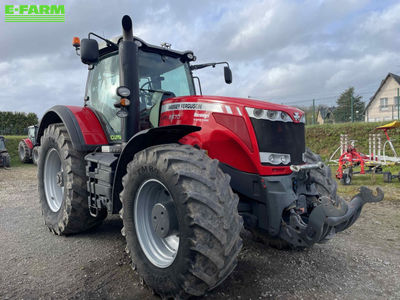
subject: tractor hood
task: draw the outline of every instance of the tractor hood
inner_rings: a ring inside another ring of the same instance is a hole
[[[297,123],[304,120],[304,112],[301,110],[294,107],[258,100],[243,98],[230,97],[214,96],[209,96],[205,95],[199,96],[186,96],[171,98],[164,101],[163,105],[176,102],[195,105],[197,102],[198,108],[197,110],[202,110],[200,105],[203,103],[212,103],[219,104],[223,110],[227,109],[228,111],[232,110],[236,110],[237,106],[242,112],[244,108],[252,108],[265,110],[282,111],[288,114],[296,124]]]

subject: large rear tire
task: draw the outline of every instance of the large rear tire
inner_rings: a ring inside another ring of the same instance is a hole
[[[21,162],[26,163],[32,162],[31,161],[31,148],[30,150],[27,144],[26,144],[24,140],[21,140],[18,147],[19,159],[20,157]]]
[[[219,169],[217,160],[210,159],[204,152],[187,145],[170,144],[150,147],[136,154],[132,162],[128,164],[127,173],[123,179],[123,191],[120,196],[123,206],[121,213],[124,225],[122,232],[126,237],[128,251],[131,257],[133,265],[146,284],[162,297],[186,298],[192,296],[199,296],[216,287],[233,271],[237,263],[237,258],[242,246],[240,235],[243,222],[237,211],[238,196],[232,192],[229,183],[230,177]]]
[[[53,233],[59,235],[66,235],[84,231],[99,224],[106,216],[106,212],[96,219],[89,214],[88,203],[88,194],[86,188],[87,177],[86,179],[84,158],[85,154],[74,150],[68,132],[63,124],[50,124],[44,131],[41,141],[41,150],[39,154],[38,177],[39,183],[38,187],[42,212],[46,224]]]

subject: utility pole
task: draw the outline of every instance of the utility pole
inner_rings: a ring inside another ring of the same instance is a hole
[[[312,122],[313,126],[315,123],[315,99],[313,99],[313,109]]]
[[[398,118],[396,119],[400,120],[399,115],[400,117],[400,99],[399,92],[399,88],[397,88],[397,110],[398,114],[397,116]]]
[[[350,95],[351,105],[351,121],[353,124],[354,120],[354,100],[353,95]]]

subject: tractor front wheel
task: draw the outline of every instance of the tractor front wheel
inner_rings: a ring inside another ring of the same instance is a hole
[[[32,162],[35,163],[33,164],[37,166],[38,165],[39,153],[39,147],[37,146],[33,148],[32,153]]]
[[[31,151],[28,146],[25,142],[24,140],[21,140],[18,147],[18,150],[20,161],[24,163],[27,163],[31,161]]]
[[[147,285],[164,298],[186,298],[190,296],[199,296],[214,288],[224,280],[235,268],[242,243],[240,233],[243,222],[237,211],[238,196],[232,192],[229,183],[230,177],[222,172],[218,166],[218,161],[210,159],[204,152],[187,145],[168,144],[150,147],[136,154],[127,167],[127,173],[123,179],[123,191],[120,196],[123,206],[121,214],[124,226],[122,232],[125,236],[132,263]]]
[[[97,218],[92,217],[89,212],[88,205],[88,194],[86,188],[87,177],[86,179],[84,158],[85,154],[75,151],[72,146],[71,140],[64,124],[50,124],[44,131],[41,141],[41,149],[39,153],[38,175],[39,183],[38,187],[42,211],[47,227],[55,234],[60,235],[64,235],[81,232],[90,228],[100,223],[106,216],[106,212]]]

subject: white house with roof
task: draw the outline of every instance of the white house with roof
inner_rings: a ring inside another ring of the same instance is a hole
[[[388,73],[388,74],[382,81],[378,89],[370,100],[366,107],[365,112],[365,122],[371,122],[386,121],[398,119],[398,108],[399,100],[398,96],[400,87],[400,76],[392,73]]]

